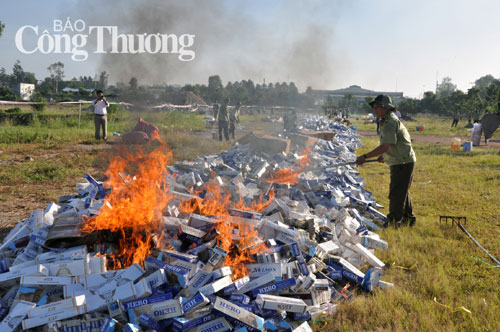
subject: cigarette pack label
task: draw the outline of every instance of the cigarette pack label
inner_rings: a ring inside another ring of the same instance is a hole
[[[197,293],[194,297],[188,300],[184,303],[182,305],[182,309],[184,313],[185,314],[190,313],[189,312],[209,303],[210,303],[210,300],[201,293]]]
[[[132,309],[132,310],[136,316],[141,315],[139,314],[145,313],[151,315],[155,321],[158,321],[174,317],[180,316],[183,314],[181,306],[181,298],[177,299],[174,299],[157,303],[150,304],[142,306]]]
[[[217,297],[214,305],[214,309],[223,313],[249,326],[262,331],[264,324],[264,319],[234,304],[219,297]]]
[[[307,304],[303,300],[296,298],[292,298],[280,296],[276,296],[264,294],[258,294],[256,301],[259,306],[265,309],[276,310],[281,310],[289,312],[293,312],[304,313],[307,309]]]
[[[275,277],[281,277],[283,272],[282,271],[282,264],[280,263],[276,263],[274,264],[249,264],[245,265],[247,268],[249,272],[251,277],[257,277],[269,274],[271,274]]]
[[[266,274],[256,279],[251,281],[244,286],[238,291],[235,293],[239,294],[243,294],[266,284],[274,281],[275,277],[271,274]]]
[[[201,325],[210,321],[214,320],[216,317],[214,314],[210,313],[205,313],[207,314],[190,319],[178,317],[173,318],[173,327],[178,329],[181,331],[186,331],[190,329]]]
[[[164,269],[160,269],[147,276],[145,279],[151,288],[156,288],[161,286],[162,285],[168,284],[167,275],[166,277],[165,271]]]
[[[253,296],[257,296],[259,294],[264,294],[281,290],[282,289],[290,287],[295,285],[296,283],[296,279],[294,278],[290,278],[292,279],[281,280],[283,281],[276,282],[272,284],[256,289],[253,290],[252,293]]]
[[[240,289],[250,281],[250,277],[246,276],[242,278],[241,278],[236,281],[231,285],[223,289],[224,295],[228,295]]]
[[[229,299],[230,301],[239,303],[244,304],[249,304],[250,302],[250,297],[246,295],[242,294],[231,294]]]
[[[196,329],[196,332],[220,332],[231,331],[232,329],[231,325],[226,321],[226,319],[221,317],[214,320],[210,322],[208,322],[200,326]]]
[[[169,294],[165,294],[154,296],[149,297],[142,299],[129,301],[122,304],[124,309],[127,310],[151,304],[167,301],[172,299],[172,294],[168,293]]]

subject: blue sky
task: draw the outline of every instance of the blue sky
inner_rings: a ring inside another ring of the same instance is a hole
[[[393,0],[381,1],[356,0],[352,1],[239,1],[214,1],[210,2],[225,17],[206,18],[219,21],[212,32],[210,22],[205,22],[199,12],[195,22],[189,10],[179,25],[187,30],[198,29],[200,24],[207,23],[207,27],[198,33],[196,42],[204,45],[197,54],[197,60],[190,63],[180,63],[170,60],[170,64],[164,68],[167,83],[205,83],[209,75],[220,72],[223,82],[250,78],[256,82],[295,81],[302,91],[309,85],[317,89],[335,89],[357,84],[370,89],[386,91],[403,91],[407,96],[418,97],[425,90],[434,90],[436,77],[450,76],[460,89],[467,90],[473,81],[485,74],[500,75],[500,1],[397,1]],[[53,19],[88,17],[100,2],[50,0],[44,1],[20,0],[0,2],[0,20],[7,26],[0,40],[0,66],[10,71],[16,59],[20,60],[25,70],[33,72],[40,78],[46,76],[48,64],[58,61],[64,62],[66,78],[83,75],[92,75],[107,68],[100,55],[91,54],[85,62],[75,62],[66,54],[23,54],[17,50],[14,41],[15,32],[23,25],[35,25],[51,30]],[[181,8],[184,1],[142,1],[140,6],[163,6],[167,9],[174,4]],[[95,24],[104,25],[108,24],[106,15],[93,16]],[[127,15],[132,8],[124,5],[106,10],[120,11]],[[110,69],[112,83],[121,73]],[[221,22],[228,21],[228,31],[221,32]],[[115,20],[113,24],[120,26],[128,20]],[[137,4],[137,1],[119,1],[120,4]],[[138,81],[146,83],[148,75]]]

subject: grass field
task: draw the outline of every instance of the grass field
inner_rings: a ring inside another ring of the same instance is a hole
[[[418,220],[415,228],[389,229],[380,232],[381,237],[389,241],[388,251],[380,251],[375,254],[386,263],[383,280],[395,283],[394,289],[379,290],[356,298],[348,304],[339,306],[339,313],[330,319],[326,327],[318,323],[315,329],[325,331],[500,331],[500,269],[489,266],[494,263],[481,251],[455,226],[439,224],[439,215],[467,216],[466,228],[476,239],[496,257],[500,258],[500,219],[498,206],[500,195],[500,150],[485,150],[468,153],[453,151],[447,146],[416,144],[417,165],[411,192]],[[388,206],[388,195],[389,175],[387,165],[371,164],[359,169],[367,185],[381,204]],[[366,146],[358,150],[359,155],[377,146],[377,139],[364,139]],[[463,306],[472,313],[454,309]],[[434,302],[434,297],[440,303],[451,307],[444,307]],[[474,258],[483,259],[487,264],[480,262]]]
[[[404,121],[405,126],[407,127],[411,135],[427,135],[450,136],[464,137],[465,136],[470,137],[471,133],[465,127],[467,120],[460,120],[458,126],[455,128],[451,128],[452,119],[449,117],[436,116],[432,115],[419,114],[413,117],[414,121]],[[350,119],[359,131],[372,131],[376,130],[376,124],[363,120],[361,116],[354,116]],[[500,139],[500,131],[497,131],[492,138],[495,139]],[[424,131],[416,131],[416,126],[424,126]]]
[[[500,259],[500,210],[498,206],[500,195],[500,151],[493,149],[476,149],[471,153],[450,150],[449,146],[414,143],[418,161],[411,192],[418,220],[415,228],[381,230],[381,237],[389,242],[389,250],[375,253],[386,263],[383,280],[394,282],[395,288],[358,294],[352,302],[341,304],[337,315],[328,318],[327,324],[318,323],[313,326],[318,331],[500,331],[500,268],[494,268],[477,260],[493,263],[455,226],[439,225],[438,215],[455,215],[468,217],[467,230],[496,257]],[[5,222],[0,226],[6,228],[28,216],[31,210],[44,207],[61,195],[75,193],[74,184],[83,181],[82,176],[86,171],[101,179],[112,149],[94,142],[92,118],[87,118],[80,128],[76,125],[69,126],[67,120],[57,119],[48,124],[37,124],[27,127],[4,124],[0,126],[0,214]],[[162,136],[172,147],[176,159],[190,159],[229,148],[233,142],[219,142],[212,139],[213,128],[205,128],[204,115],[173,112],[127,112],[125,116],[109,126],[111,131],[126,132],[133,127],[139,116],[158,125]],[[380,164],[372,164],[359,168],[367,186],[381,204],[388,206],[388,166]],[[242,125],[259,133],[269,133],[274,124],[264,121],[264,117],[244,115]],[[426,129],[436,122],[435,131],[444,130],[449,121],[423,118]],[[359,155],[377,146],[376,139],[364,139],[365,146],[358,150]],[[361,120],[355,124],[362,130],[374,130],[374,124],[363,124]],[[472,312],[450,309],[434,302],[434,297],[439,303],[455,308],[463,306]],[[57,114],[60,110],[48,110]]]

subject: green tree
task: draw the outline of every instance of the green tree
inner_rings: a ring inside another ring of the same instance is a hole
[[[5,23],[4,25],[0,20],[0,36],[1,36],[3,31],[5,27]]]
[[[40,104],[32,104],[31,106],[36,112],[40,113],[44,111],[46,106],[47,99],[39,95],[37,95],[32,98],[31,99],[32,102],[37,102]]]
[[[10,76],[10,85],[15,85],[19,83],[28,83],[35,84],[37,80],[36,79],[33,73],[25,72],[19,60],[17,60],[13,66],[12,72],[14,72]]]
[[[412,114],[416,113],[417,109],[417,99],[407,98],[402,101],[401,102],[398,106],[399,111],[403,114]]]
[[[210,102],[217,102],[215,101],[221,102],[223,98],[224,94],[222,81],[219,75],[214,75],[209,77],[208,82],[208,87],[207,96]]]
[[[419,104],[419,109],[423,112],[427,112],[431,113],[436,114],[440,113],[441,109],[441,105],[435,93],[431,91],[428,91],[424,93],[424,97],[422,99]]]
[[[50,65],[47,69],[49,72],[51,78],[55,84],[55,92],[57,95],[58,91],[58,88],[59,82],[63,79],[64,75],[64,65],[63,63],[59,61]]]
[[[479,120],[484,112],[484,106],[483,101],[480,96],[480,88],[473,87],[468,90],[466,99],[464,103],[466,113],[474,120]]]
[[[102,71],[99,76],[99,89],[105,90],[108,85],[108,82],[109,74],[106,73],[106,71]]]
[[[455,91],[457,87],[456,85],[452,83],[452,79],[449,77],[444,77],[441,82],[437,87],[437,97],[440,98],[448,97]]]
[[[341,106],[344,107],[351,109],[352,108],[356,107],[356,100],[352,94],[345,94],[341,102]]]
[[[138,82],[137,78],[133,77],[132,77],[129,82],[129,85],[132,90],[136,90],[138,86]]]

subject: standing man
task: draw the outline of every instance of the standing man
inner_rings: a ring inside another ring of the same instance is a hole
[[[389,212],[385,226],[392,225],[398,227],[403,223],[407,223],[412,227],[416,222],[416,218],[413,214],[412,203],[409,191],[411,185],[416,159],[414,151],[412,148],[410,135],[404,125],[393,112],[395,108],[389,95],[378,95],[374,100],[369,103],[372,107],[377,117],[381,119],[380,145],[373,150],[357,158],[356,163],[361,166],[368,158],[374,157],[378,157],[379,162],[387,162],[390,168]]]
[[[234,138],[235,140],[235,127],[236,123],[240,123],[240,117],[239,119],[240,113],[241,102],[237,102],[236,106],[230,110],[229,115],[229,133],[233,140]]]
[[[459,120],[459,115],[458,110],[455,110],[454,114],[453,115],[453,119],[452,123],[451,128],[456,127],[457,127]]]
[[[100,139],[100,127],[102,126],[103,137],[104,141],[107,141],[107,108],[109,104],[105,98],[102,90],[97,90],[97,98],[92,101],[94,109],[95,138],[98,140]]]
[[[219,141],[222,141],[222,132],[224,132],[224,136],[226,141],[230,140],[229,139],[228,125],[229,119],[229,114],[227,108],[229,102],[229,98],[225,98],[223,102],[219,108],[217,116],[218,124],[219,137]]]

